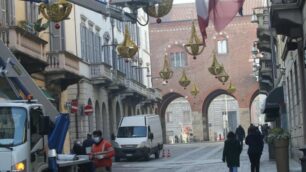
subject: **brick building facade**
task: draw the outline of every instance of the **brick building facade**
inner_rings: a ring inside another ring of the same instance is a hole
[[[238,101],[239,111],[238,123],[243,125],[246,129],[250,123],[250,111],[251,103],[258,94],[258,84],[255,77],[252,74],[252,64],[249,60],[251,57],[251,48],[256,37],[256,25],[250,22],[251,9],[257,6],[261,6],[262,1],[249,1],[245,2],[245,15],[235,17],[233,21],[220,33],[216,33],[212,25],[207,28],[208,39],[206,41],[205,51],[194,60],[192,56],[186,54],[184,49],[183,44],[187,42],[191,34],[191,26],[193,21],[196,21],[196,12],[194,4],[180,4],[174,5],[169,15],[163,18],[162,24],[150,23],[150,41],[153,87],[161,89],[163,95],[163,99],[158,110],[161,116],[164,132],[165,130],[165,112],[168,105],[175,99],[179,97],[186,97],[191,106],[193,118],[193,129],[196,141],[209,140],[208,121],[208,109],[209,105],[213,99],[222,94],[228,94],[227,89],[229,82],[224,85],[207,71],[212,62],[212,54],[213,50],[217,51],[217,60],[224,65],[226,71],[230,77],[230,81],[236,86],[237,90],[232,96]],[[162,80],[159,76],[159,72],[162,68],[165,53],[167,54],[173,70],[174,74],[166,85],[162,84]],[[182,69],[185,69],[187,74],[191,81],[199,86],[200,92],[196,97],[190,95],[191,85],[185,89],[178,84],[179,79],[181,76]],[[200,37],[199,29],[196,22],[197,33]],[[180,62],[175,61],[179,55]],[[187,56],[186,60],[181,61]]]

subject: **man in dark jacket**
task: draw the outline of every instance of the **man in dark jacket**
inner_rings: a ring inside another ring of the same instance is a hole
[[[238,142],[240,141],[236,140],[235,135],[233,132],[229,132],[227,136],[227,140],[225,142],[223,153],[222,161],[224,162],[226,161],[230,172],[237,172],[237,170],[240,165],[240,156],[242,149],[242,145]]]
[[[237,138],[241,145],[243,145],[243,141],[245,137],[245,131],[241,125],[239,125],[236,130],[236,133],[235,133],[237,137]]]
[[[249,133],[247,137],[246,138],[246,144],[249,145],[248,152],[249,157],[251,164],[251,172],[259,172],[260,168],[260,160],[264,145],[263,138],[260,132],[257,128],[257,127],[254,126],[249,128]]]

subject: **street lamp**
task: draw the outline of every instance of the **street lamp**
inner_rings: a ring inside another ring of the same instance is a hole
[[[157,23],[161,23],[161,21],[160,17],[162,17],[168,14],[172,8],[173,0],[164,0],[159,3],[154,4],[154,5],[143,8],[146,13],[150,16],[156,18],[157,18],[156,21]]]
[[[183,70],[182,73],[182,75],[179,81],[179,84],[183,87],[184,87],[185,90],[186,88],[190,83],[191,82],[187,76],[185,70]]]
[[[171,70],[167,56],[168,55],[165,55],[164,60],[164,64],[163,68],[159,73],[160,77],[167,83],[169,79],[173,76],[173,71]]]
[[[217,75],[221,73],[223,69],[223,66],[221,65],[220,64],[217,60],[216,56],[216,52],[214,50],[213,55],[213,60],[212,64],[208,69],[211,74],[216,76]]]
[[[128,62],[128,59],[132,59],[137,52],[138,52],[138,48],[136,44],[133,42],[131,38],[128,30],[128,26],[126,24],[125,28],[124,39],[122,43],[117,46],[117,51],[119,56],[126,59],[126,62]]]
[[[46,19],[54,22],[58,22],[62,21],[66,19],[68,19],[69,14],[71,13],[72,5],[73,4],[69,3],[65,0],[58,0],[58,1],[52,4],[47,4],[43,3],[39,5],[39,10],[41,13]]]
[[[193,21],[192,24],[192,29],[191,36],[189,40],[188,44],[185,44],[184,47],[187,53],[193,56],[193,59],[196,59],[196,56],[202,53],[205,47],[203,43],[200,39],[196,33],[195,25]]]

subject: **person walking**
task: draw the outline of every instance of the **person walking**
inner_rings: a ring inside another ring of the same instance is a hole
[[[227,163],[228,169],[229,167],[229,172],[238,172],[238,168],[240,165],[240,155],[242,151],[242,146],[236,138],[234,133],[231,131],[230,131],[227,136],[227,140],[226,140],[224,145],[222,161]]]
[[[253,126],[249,128],[249,133],[247,136],[245,140],[245,143],[249,146],[248,151],[249,161],[250,159],[251,165],[251,172],[259,172],[260,170],[260,160],[264,145],[263,138],[259,130],[254,126]]]
[[[97,130],[93,132],[93,139],[95,143],[94,143],[92,147],[91,158],[91,160],[92,158],[96,168],[96,172],[111,172],[112,162],[112,157],[115,155],[114,150],[110,142],[102,138],[102,132],[99,130]]]
[[[235,133],[237,137],[238,140],[243,147],[243,141],[245,137],[245,131],[241,125],[239,125],[236,130]]]
[[[92,135],[88,133],[87,136],[87,138],[83,141],[83,145],[84,149],[86,152],[86,154],[90,154],[91,153],[92,145],[94,144],[94,140],[92,139]],[[93,162],[89,162],[84,164],[82,165],[84,166],[82,166],[84,170],[84,172],[94,172],[94,166]]]

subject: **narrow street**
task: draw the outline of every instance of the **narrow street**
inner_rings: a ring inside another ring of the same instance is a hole
[[[170,151],[170,158],[165,157],[165,158],[156,159],[152,156],[150,161],[137,160],[133,160],[118,162],[113,162],[113,172],[179,172],[198,172],[202,171],[211,172],[223,172],[228,171],[226,164],[221,161],[222,155],[223,146],[223,142],[207,143],[180,144],[172,145],[165,145],[165,156],[167,156],[168,148]],[[275,161],[269,161],[268,154],[268,149],[266,144],[265,146],[261,160],[261,170],[265,172],[276,172],[276,168]],[[248,146],[244,145],[243,151],[240,157],[240,166],[239,171],[244,172],[250,171],[250,165],[249,160],[247,154],[247,150]],[[295,162],[291,161],[290,171],[300,171],[298,166]]]

